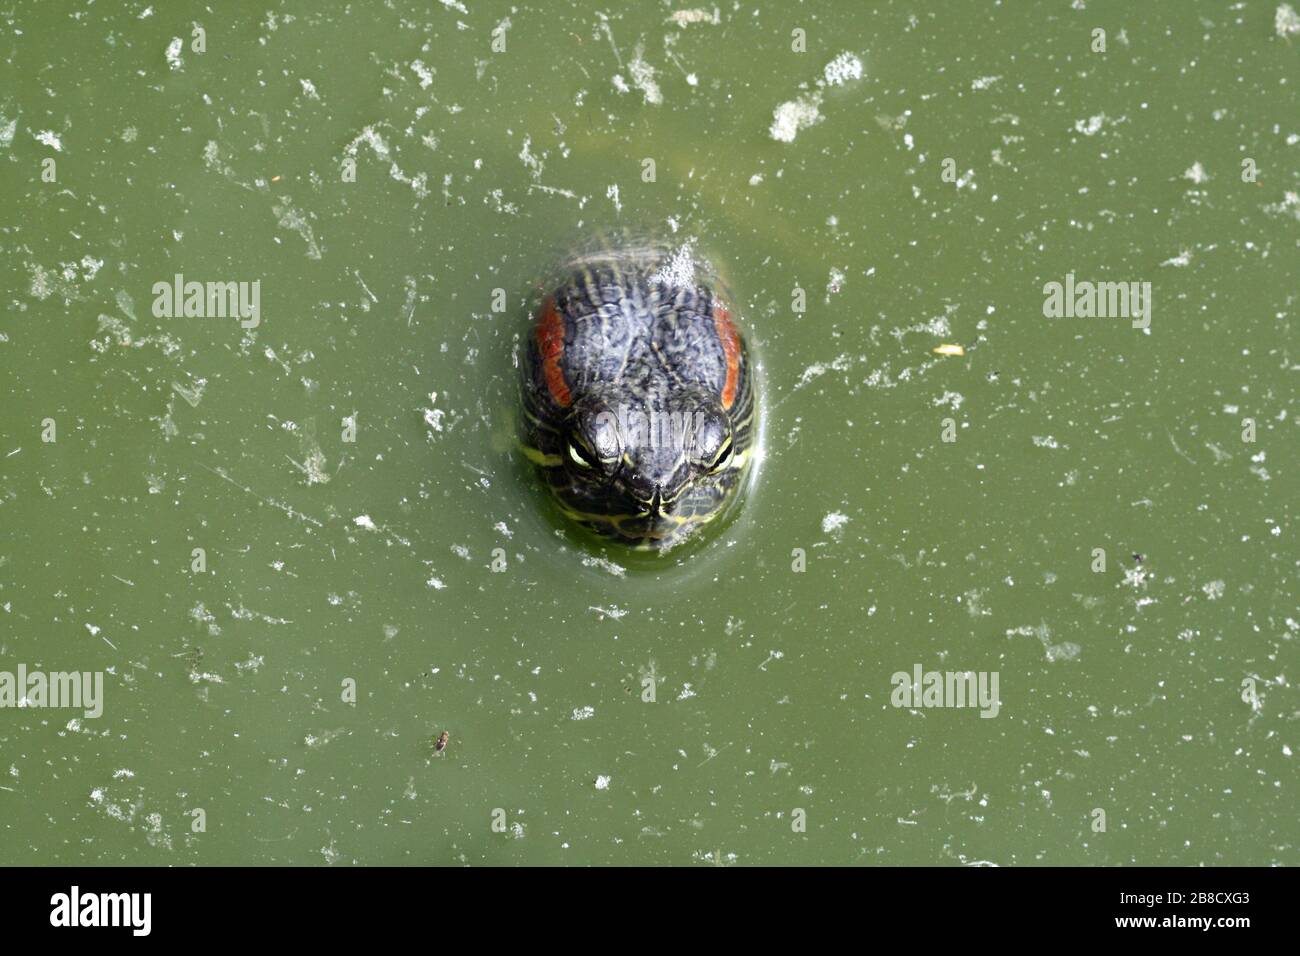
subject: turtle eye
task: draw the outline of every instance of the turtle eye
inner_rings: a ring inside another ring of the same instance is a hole
[[[700,417],[690,441],[693,446],[693,457],[697,466],[707,473],[711,473],[724,466],[729,455],[732,444],[731,430],[726,420],[719,414],[700,413]]]
[[[579,468],[588,469],[595,467],[590,452],[578,442],[571,439],[568,445],[568,456]]]
[[[733,443],[729,439],[723,446],[714,462],[707,468],[710,474],[716,473],[724,469],[730,463],[733,453]]]

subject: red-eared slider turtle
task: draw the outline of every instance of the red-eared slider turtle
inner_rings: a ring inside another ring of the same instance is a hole
[[[719,281],[690,250],[640,244],[583,256],[566,263],[559,283],[542,302],[529,336],[522,371],[523,447],[568,516],[593,530],[648,550],[667,550],[725,511],[747,473],[755,427],[754,376],[743,337]]]

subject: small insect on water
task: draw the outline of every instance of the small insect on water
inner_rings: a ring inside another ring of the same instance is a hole
[[[444,730],[439,734],[435,740],[434,747],[435,753],[440,753],[444,752],[449,742],[450,737],[449,732]]]

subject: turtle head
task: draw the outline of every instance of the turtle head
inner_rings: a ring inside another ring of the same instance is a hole
[[[576,401],[568,420],[563,459],[570,482],[556,490],[579,519],[646,549],[662,550],[677,543],[720,512],[736,486],[743,457],[735,446],[732,418],[713,394],[699,388],[678,388],[646,396],[612,386]]]

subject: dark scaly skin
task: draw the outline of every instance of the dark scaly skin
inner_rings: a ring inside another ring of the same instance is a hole
[[[529,334],[522,371],[522,446],[567,515],[597,532],[648,550],[668,550],[725,511],[747,473],[755,427],[753,375],[745,342],[717,281],[699,265],[686,285],[661,273],[673,256],[667,248],[635,245],[572,260],[559,284],[542,303]]]

